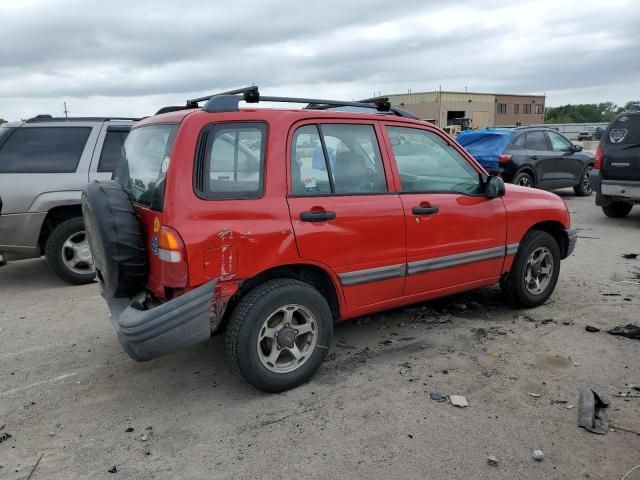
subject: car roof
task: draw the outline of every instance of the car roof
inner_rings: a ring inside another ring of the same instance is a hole
[[[434,125],[424,120],[415,119],[388,114],[347,112],[322,109],[287,109],[265,108],[242,108],[236,111],[226,112],[206,112],[200,108],[194,108],[169,112],[147,117],[135,124],[139,126],[160,123],[180,123],[187,117],[197,118],[203,116],[209,117],[214,121],[254,120],[267,121],[279,119],[293,123],[300,120],[309,119],[323,119],[356,120],[361,121],[382,120],[395,123],[413,124],[422,126],[427,125]]]

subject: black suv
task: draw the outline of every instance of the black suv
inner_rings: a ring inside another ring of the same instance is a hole
[[[623,112],[617,115],[605,130],[597,150],[595,165],[591,177],[591,184],[596,193],[596,205],[601,206],[604,213],[610,217],[624,217],[628,215],[633,205],[640,203],[640,109],[637,105],[634,110]]]

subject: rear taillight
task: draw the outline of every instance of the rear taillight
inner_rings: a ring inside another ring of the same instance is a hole
[[[161,270],[160,272],[161,284],[167,287],[179,288],[186,287],[188,278],[186,251],[183,241],[177,232],[170,227],[164,225],[160,227],[158,234],[158,257],[161,262]]]
[[[594,169],[602,169],[603,152],[601,147],[600,144],[597,148],[595,156]]]
[[[508,162],[512,159],[512,155],[504,154],[499,156],[499,164],[502,165]]]

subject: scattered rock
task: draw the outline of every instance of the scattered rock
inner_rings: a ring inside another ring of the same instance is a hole
[[[488,464],[492,466],[498,466],[498,461],[497,457],[493,456],[489,456],[487,459]]]
[[[149,440],[149,436],[145,434],[142,434],[140,438],[141,441],[145,442]]]
[[[618,326],[612,329],[608,330],[608,333],[614,335],[627,337],[627,338],[640,340],[640,325],[628,324],[626,325]]]
[[[571,404],[567,404],[565,408],[567,409],[571,409],[574,408],[574,405]]]
[[[622,254],[622,257],[626,259],[635,259],[640,255],[636,253],[624,253],[626,254]]]
[[[114,474],[118,472],[117,466],[114,465],[114,466],[109,469],[108,472],[109,473]]]
[[[133,427],[129,427],[125,429],[125,431],[126,433],[130,433],[134,431],[134,428]]]
[[[541,397],[541,395],[542,394],[533,392],[529,392],[526,394],[532,397],[537,398]]]
[[[586,331],[592,333],[600,332],[601,330],[601,329],[591,325],[586,325],[585,328]]]
[[[12,436],[12,435],[7,432],[0,432],[0,443],[1,443],[13,437]]]
[[[443,402],[447,400],[447,397],[443,395],[438,392],[431,392],[430,394],[430,398],[435,401],[439,402]]]
[[[544,453],[542,450],[538,449],[535,449],[533,453],[533,458],[537,461],[542,461],[544,458]]]
[[[462,408],[468,406],[468,402],[466,398],[464,396],[460,395],[451,395],[450,398],[452,405]]]

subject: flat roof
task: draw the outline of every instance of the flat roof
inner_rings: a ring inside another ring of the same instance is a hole
[[[410,92],[391,94],[384,94],[379,97],[393,97],[411,95],[416,95],[437,93],[452,94],[484,95],[503,96],[521,96],[538,97],[545,98],[546,95],[531,94],[525,93],[502,93],[480,92],[459,91],[437,90],[429,90],[431,91]]]

